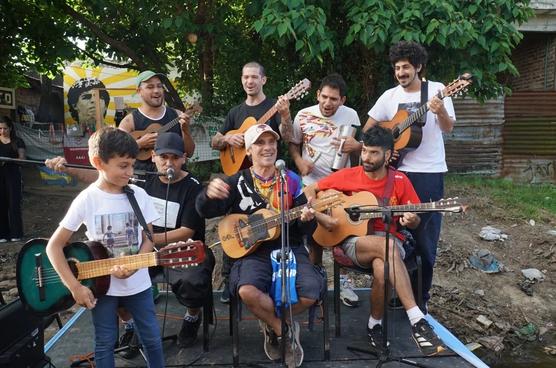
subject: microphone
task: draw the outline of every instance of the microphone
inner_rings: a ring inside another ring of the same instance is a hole
[[[175,172],[173,168],[168,168],[166,171],[166,176],[170,181],[173,180]]]
[[[281,175],[284,176],[286,172],[286,164],[284,160],[280,159],[275,162],[275,168],[279,170]]]

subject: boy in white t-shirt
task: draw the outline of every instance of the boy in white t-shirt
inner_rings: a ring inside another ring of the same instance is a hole
[[[114,232],[114,242],[112,246],[112,253],[115,257],[137,253],[145,253],[153,251],[153,244],[146,236],[145,231],[152,232],[152,223],[159,217],[150,198],[143,189],[130,184],[149,229],[141,229],[124,189],[133,173],[133,165],[138,152],[137,143],[129,134],[121,130],[108,127],[95,132],[89,140],[89,160],[99,173],[98,179],[75,198],[64,218],[52,236],[47,246],[47,254],[53,266],[65,285],[71,292],[77,304],[91,309],[95,333],[95,361],[97,367],[114,367],[114,347],[117,341],[118,325],[116,314],[118,306],[124,306],[133,316],[146,353],[149,367],[165,367],[159,327],[155,311],[149,274],[147,269],[130,270],[123,266],[114,266],[111,271],[110,285],[106,295],[95,298],[91,290],[80,283],[72,273],[64,256],[63,249],[68,243],[72,235],[84,223],[87,229],[86,234],[89,240],[102,242],[105,233],[109,231]],[[139,244],[129,244],[126,231],[132,231]]]

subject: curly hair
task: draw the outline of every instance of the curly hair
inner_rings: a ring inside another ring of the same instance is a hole
[[[425,48],[421,44],[411,41],[400,41],[400,42],[392,46],[389,51],[389,58],[392,65],[396,63],[401,60],[408,60],[411,65],[416,68],[420,65],[424,69],[428,60],[428,54]]]

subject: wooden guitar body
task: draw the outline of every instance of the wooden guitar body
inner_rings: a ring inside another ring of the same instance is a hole
[[[130,134],[136,141],[145,135],[151,133],[158,133],[162,125],[157,123],[153,123],[144,130],[136,131],[132,131]],[[140,148],[137,157],[138,160],[147,160],[151,158],[152,148]]]
[[[313,238],[321,247],[332,247],[337,245],[350,236],[363,236],[367,235],[369,219],[365,219],[353,220],[344,209],[359,206],[368,206],[377,205],[377,200],[370,192],[359,192],[350,196],[341,194],[342,200],[342,206],[333,207],[329,215],[338,220],[338,224],[332,229],[328,230],[319,224],[313,234]]]
[[[396,114],[391,121],[383,122],[380,123],[380,126],[391,130],[394,137],[394,149],[398,151],[405,148],[417,148],[421,144],[422,138],[422,127],[418,125],[414,124],[409,127],[409,129],[406,129],[400,132],[396,128],[410,116],[407,110],[399,110]]]
[[[220,157],[222,168],[224,173],[229,176],[233,175],[239,171],[242,167],[247,156],[245,147],[233,147],[229,145],[224,149],[220,151]],[[226,133],[226,135],[240,134],[244,133],[252,126],[257,124],[257,120],[253,117],[249,117],[245,119],[239,129],[231,130]]]
[[[250,215],[242,214],[231,214],[226,216],[219,222],[218,229],[219,238],[225,253],[232,258],[240,258],[249,254],[253,253],[261,242],[271,240],[277,239],[280,235],[281,216],[276,210],[266,209],[260,209]],[[337,192],[332,195],[323,196],[311,206],[315,211],[320,212],[341,204],[340,196]],[[286,221],[289,222],[302,216],[303,210],[307,205],[301,205],[286,211],[285,216]]]
[[[250,215],[242,214],[231,214],[222,219],[218,226],[218,231],[223,249],[228,256],[232,258],[240,258],[252,253],[258,248],[258,244],[263,241],[276,239],[280,234],[280,227],[269,228],[266,226],[249,226],[250,223],[258,222],[270,217],[276,215],[276,212],[269,209],[261,209]]]

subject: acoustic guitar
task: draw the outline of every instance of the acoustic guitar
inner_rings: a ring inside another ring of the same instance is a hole
[[[218,233],[224,251],[230,258],[240,258],[252,253],[257,249],[261,242],[269,240],[277,239],[280,234],[281,215],[276,211],[271,209],[261,209],[250,215],[242,214],[230,214],[224,217],[218,224]],[[316,211],[321,212],[340,204],[340,195],[336,193],[317,200],[311,207]],[[306,205],[302,205],[286,211],[285,218],[287,222],[293,221],[301,216],[302,210]]]
[[[422,136],[422,126],[419,124],[415,124],[429,109],[429,103],[427,102],[420,106],[421,107],[410,115],[407,110],[399,110],[391,121],[378,123],[383,127],[390,129],[394,138],[394,149],[399,151],[405,148],[416,148],[421,144]],[[438,98],[443,99],[464,91],[472,82],[472,75],[469,73],[465,73],[456,79],[436,94]]]
[[[331,208],[331,216],[338,220],[337,224],[333,229],[328,230],[318,223],[317,228],[313,234],[313,238],[317,243],[323,247],[332,247],[338,245],[349,236],[367,236],[369,219],[381,218],[382,216],[376,197],[370,192],[362,191],[349,196],[343,194],[339,194],[342,200],[343,205]],[[443,199],[435,202],[390,206],[385,208],[395,211],[412,212],[416,213],[423,212],[448,212],[457,213],[462,212],[466,209],[455,199]],[[359,213],[358,218],[352,219],[346,210],[347,209],[364,206],[367,207],[375,206],[379,212]],[[327,190],[325,195],[329,195]]]
[[[205,258],[205,245],[199,241],[177,244],[166,247],[157,252],[152,252],[114,258],[108,258],[107,249],[100,242],[74,242],[64,248],[65,257],[75,277],[84,285],[90,288],[96,297],[102,296],[108,291],[110,284],[110,269],[115,265],[120,265],[132,270],[154,266],[164,266],[173,268],[195,266],[203,262]],[[47,257],[46,251],[47,239],[36,238],[29,241],[22,247],[18,255],[16,266],[16,277],[19,296],[26,309],[39,316],[47,316],[70,308],[75,302],[70,292],[63,283]]]
[[[226,148],[220,151],[220,159],[222,168],[224,173],[229,176],[233,175],[239,171],[243,167],[246,157],[246,151],[245,147],[234,147],[228,144]],[[253,117],[249,117],[245,119],[239,129],[230,130],[224,135],[229,135],[245,133],[247,129],[254,125],[266,123],[277,111],[276,105],[274,105],[262,116],[258,120]],[[294,98],[299,99],[303,97],[309,89],[311,85],[311,82],[305,78],[292,87],[284,96],[289,100]]]
[[[152,133],[158,133],[158,134],[166,132],[173,128],[174,126],[179,125],[179,117],[177,117],[172,120],[166,124],[162,125],[157,123],[153,123],[148,126],[145,130],[138,130],[130,132],[130,135],[136,140],[147,134]],[[138,160],[145,160],[149,159],[152,155],[153,148],[140,148],[137,157]],[[197,103],[192,105],[189,109],[185,110],[186,114],[191,116],[195,114],[200,114],[203,110],[201,106]]]

